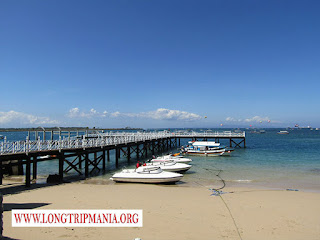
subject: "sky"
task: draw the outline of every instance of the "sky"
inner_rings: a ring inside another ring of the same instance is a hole
[[[212,128],[225,127],[293,127],[294,125],[320,127],[320,77],[320,1],[272,0],[191,0],[90,0],[37,0],[21,1],[2,0],[0,7],[0,127],[76,126],[101,127],[181,128],[200,127]]]

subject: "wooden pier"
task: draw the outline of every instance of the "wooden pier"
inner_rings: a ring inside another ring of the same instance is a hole
[[[29,188],[32,179],[37,179],[37,163],[41,161],[49,161],[54,159],[58,159],[58,181],[63,182],[64,173],[74,171],[80,176],[89,177],[94,171],[106,171],[106,161],[110,162],[110,153],[113,149],[115,156],[115,162],[116,168],[119,164],[119,160],[122,154],[129,164],[133,156],[137,159],[144,159],[156,154],[159,154],[182,145],[179,139],[203,140],[214,139],[217,143],[221,139],[229,139],[231,147],[241,147],[241,143],[246,148],[245,137],[245,132],[238,133],[230,132],[216,132],[212,133],[186,132],[176,131],[178,132],[163,131],[161,132],[112,132],[83,135],[80,139],[79,137],[55,140],[44,140],[30,141],[28,138],[24,141],[8,142],[5,140],[0,142],[0,184],[2,184],[3,170],[4,165],[25,165],[25,185]],[[15,163],[11,162],[15,159]]]

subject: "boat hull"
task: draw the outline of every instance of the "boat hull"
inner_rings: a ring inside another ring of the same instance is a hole
[[[186,153],[189,155],[195,155],[212,156],[230,156],[232,151],[223,151],[219,152],[207,151],[187,151]]]
[[[170,172],[183,173],[189,170],[192,166],[184,163],[178,163],[170,165],[169,163],[168,165],[165,163],[151,163],[150,166],[159,166],[163,171]]]
[[[126,177],[120,177],[114,176],[110,179],[116,182],[120,182],[137,183],[174,183],[180,181],[182,178],[182,176],[179,176],[167,178],[144,178]]]
[[[126,169],[121,172],[117,173],[114,174],[110,179],[116,182],[140,183],[174,183],[178,181],[180,181],[183,176],[182,174],[171,172],[164,171],[158,166],[142,166],[136,169]]]
[[[164,159],[160,158],[162,159],[152,159],[151,162],[158,162],[158,163],[170,161],[174,161],[178,163],[183,163],[187,164],[191,162],[193,160],[189,159],[177,158]]]

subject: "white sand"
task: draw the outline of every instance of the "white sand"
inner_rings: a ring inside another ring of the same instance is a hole
[[[11,211],[4,211],[4,236],[16,239],[115,239],[131,240],[138,237],[143,240],[198,239],[244,239],[248,240],[279,239],[301,239],[316,240],[320,239],[320,193],[282,191],[255,189],[233,188],[222,189],[226,192],[234,192],[216,196],[210,196],[212,192],[206,187],[191,187],[133,184],[100,185],[77,183],[70,183],[61,185],[32,190],[4,197],[4,204],[30,204],[35,203],[48,204],[36,209],[143,209],[143,228],[64,228],[12,228],[11,223]]]

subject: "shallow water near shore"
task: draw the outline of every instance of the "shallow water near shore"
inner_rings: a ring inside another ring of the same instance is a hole
[[[224,183],[228,186],[241,186],[245,187],[256,186],[269,188],[292,189],[296,189],[320,192],[320,131],[307,129],[300,129],[290,130],[288,135],[276,134],[280,129],[266,129],[266,133],[261,134],[253,133],[249,131],[246,132],[246,148],[238,148],[229,156],[220,157],[188,156],[193,160],[191,169],[185,173],[182,181],[176,184],[177,187],[202,186],[216,188],[222,187]],[[103,175],[101,171],[95,176],[83,181],[98,184],[115,184],[109,179],[113,173],[119,171],[123,168],[134,168],[137,160],[133,157],[130,163],[122,156],[119,162],[119,167],[116,168],[114,162],[114,154],[112,150],[110,153],[111,160],[105,165],[107,170]],[[57,173],[58,167],[58,160],[39,162],[38,169],[39,178],[38,182],[43,182],[41,176],[45,177],[49,174]],[[8,140],[24,140],[26,133],[20,132],[14,133],[0,133],[7,136]],[[187,145],[189,140],[181,139],[181,145]],[[228,146],[230,142],[221,140],[221,144]],[[75,173],[70,172],[66,177],[76,175]],[[178,149],[173,149],[172,152],[178,152]],[[149,159],[142,159],[139,161],[145,161]]]
[[[308,129],[300,130],[293,130],[288,134],[285,135],[277,134],[278,129],[269,129],[264,134],[260,134],[247,132],[246,137],[247,148],[238,148],[233,152],[231,156],[218,157],[202,156],[186,156],[193,160],[191,164],[193,166],[189,171],[185,173],[181,183],[175,184],[178,186],[203,186],[215,188],[219,188],[223,186],[223,180],[227,186],[255,187],[253,186],[281,189],[296,189],[320,192],[320,131],[313,131]],[[109,178],[117,169],[106,174],[97,178]],[[189,140],[181,140],[181,145],[186,145]],[[228,145],[229,143],[221,140],[221,145]],[[135,160],[133,163],[126,168],[134,167]]]

